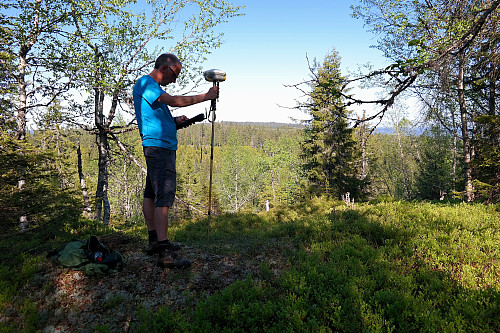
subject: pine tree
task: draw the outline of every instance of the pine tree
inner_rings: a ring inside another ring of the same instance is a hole
[[[339,93],[345,80],[340,71],[340,57],[334,48],[325,58],[321,65],[315,64],[312,70],[314,76],[308,111],[312,117],[306,129],[306,138],[303,144],[303,155],[306,160],[305,167],[310,183],[310,189],[313,194],[328,194],[338,197],[350,191],[351,197],[359,198],[363,191],[363,182],[360,178],[360,150],[353,136],[353,130],[349,125],[347,118],[350,113],[343,105],[342,97]]]

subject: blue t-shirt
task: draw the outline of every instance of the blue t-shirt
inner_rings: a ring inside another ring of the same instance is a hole
[[[133,96],[135,112],[143,146],[152,146],[166,148],[172,150],[177,150],[177,132],[174,119],[167,105],[157,101],[160,96],[165,92],[155,80],[150,75],[145,75],[138,80],[134,86],[133,91]]]

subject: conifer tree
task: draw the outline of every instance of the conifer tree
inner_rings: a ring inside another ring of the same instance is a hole
[[[419,171],[416,176],[415,183],[417,198],[422,199],[436,200],[447,196],[451,197],[455,187],[452,170],[453,168],[453,150],[449,148],[453,145],[453,137],[437,126],[433,126],[427,130],[419,139],[420,143],[420,158],[417,162]]]
[[[309,179],[311,192],[315,194],[329,194],[338,197],[350,191],[350,196],[359,198],[362,192],[362,181],[359,176],[359,165],[360,151],[353,137],[353,130],[346,119],[350,113],[343,105],[342,97],[339,93],[345,80],[340,71],[340,56],[334,48],[325,58],[322,64],[315,63],[311,70],[313,74],[312,87],[308,109],[311,119],[305,130],[306,138],[303,144],[303,154],[306,160],[305,166],[307,175]]]

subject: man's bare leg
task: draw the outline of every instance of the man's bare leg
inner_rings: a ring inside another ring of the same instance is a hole
[[[187,267],[191,265],[191,262],[178,256],[174,249],[172,244],[168,242],[168,216],[169,207],[155,207],[154,210],[154,218],[158,240],[159,248],[159,256],[156,264],[162,268],[176,268]],[[164,241],[169,243],[164,245]]]
[[[151,231],[156,230],[156,226],[154,220],[155,208],[154,203],[154,199],[147,198],[143,198],[143,212],[145,220],[147,225],[148,231]]]
[[[168,226],[169,222],[168,219],[168,215],[169,207],[156,207],[154,210],[154,220],[159,243],[160,242],[168,239]]]
[[[155,207],[153,199],[147,198],[143,198],[143,212],[147,225],[148,231],[156,230],[157,238],[158,241],[163,241],[168,239],[168,213],[169,207]]]

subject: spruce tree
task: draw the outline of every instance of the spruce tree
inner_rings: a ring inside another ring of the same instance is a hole
[[[312,69],[313,74],[312,87],[308,109],[311,118],[305,130],[306,139],[303,143],[303,155],[306,160],[305,167],[310,183],[310,191],[316,195],[327,194],[337,197],[349,192],[352,198],[359,198],[362,194],[364,185],[360,175],[360,149],[353,137],[353,130],[349,125],[347,118],[350,113],[345,106],[340,93],[345,80],[341,73],[340,66],[340,56],[334,48],[325,58],[322,64],[315,63]]]

